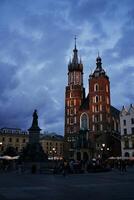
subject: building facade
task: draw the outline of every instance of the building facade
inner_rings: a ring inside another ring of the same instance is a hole
[[[120,117],[121,133],[121,148],[122,156],[125,157],[134,157],[134,106],[131,104],[129,108],[125,108],[124,105],[120,113]]]
[[[102,154],[115,155],[120,155],[120,136],[119,115],[119,111],[111,105],[110,94],[110,83],[109,78],[102,66],[102,61],[99,55],[96,59],[96,67],[93,73],[89,74],[89,84],[88,93],[89,94],[85,95],[85,89],[83,85],[83,65],[81,59],[78,58],[78,52],[75,42],[75,46],[73,52],[73,56],[72,60],[68,63],[68,84],[65,91],[65,139],[66,143],[65,148],[65,153],[69,158],[80,159],[88,159],[94,157],[102,157]]]
[[[11,128],[3,128],[1,129],[0,130],[0,154],[1,154],[10,146],[14,147],[18,154],[22,152],[23,149],[29,141],[29,133],[26,131],[22,131],[21,129]],[[40,134],[40,142],[42,146],[44,151],[48,156],[48,158],[53,158],[54,155],[55,159],[59,159],[63,158],[63,151],[64,145],[63,136],[54,134],[53,135],[49,134]]]

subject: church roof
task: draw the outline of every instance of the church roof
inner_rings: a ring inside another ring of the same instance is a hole
[[[111,115],[117,117],[119,117],[120,111],[116,108],[112,106],[110,106]]]

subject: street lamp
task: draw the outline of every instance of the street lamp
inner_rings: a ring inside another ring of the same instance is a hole
[[[53,156],[53,160],[54,160],[54,156],[56,152],[56,150],[54,146],[52,149]]]
[[[107,144],[103,143],[101,148],[102,154],[102,159],[105,160],[108,155],[108,151],[111,149],[108,147],[106,149],[106,145]]]
[[[103,149],[105,147],[105,143],[103,143],[102,145]]]

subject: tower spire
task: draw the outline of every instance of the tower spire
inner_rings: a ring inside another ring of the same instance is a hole
[[[74,38],[75,42],[75,46],[73,52],[74,52],[73,59],[72,60],[73,64],[78,64],[78,57],[77,53],[78,51],[76,47],[76,38],[77,40],[76,34]]]
[[[98,57],[96,58],[96,62],[97,68],[101,70],[102,68],[101,57],[99,55],[99,50],[98,52]]]
[[[76,34],[74,38],[75,42],[75,50],[76,48],[76,41],[77,39]]]

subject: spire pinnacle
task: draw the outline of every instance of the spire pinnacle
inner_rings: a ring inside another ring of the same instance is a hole
[[[77,39],[76,34],[74,38],[75,42],[75,50],[76,48],[76,41]]]

